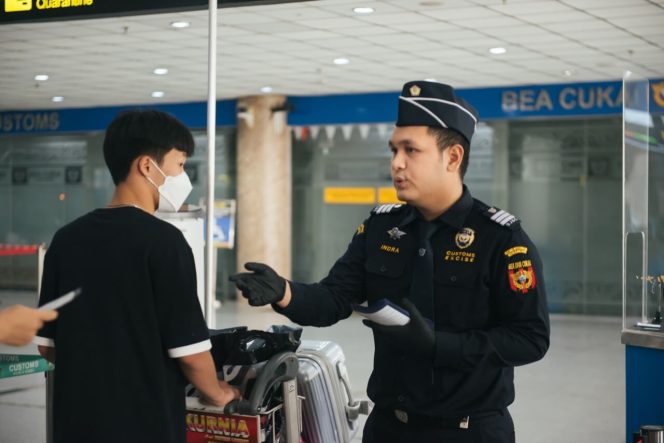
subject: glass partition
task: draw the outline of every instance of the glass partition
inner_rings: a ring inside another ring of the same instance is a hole
[[[661,141],[661,135],[655,129],[657,123],[661,122],[662,116],[650,113],[650,96],[651,86],[649,80],[628,71],[623,80],[623,272],[623,329],[662,331],[662,311],[664,307],[664,264],[663,255],[664,237],[661,232],[664,218],[664,195],[662,189],[664,182],[664,145]]]

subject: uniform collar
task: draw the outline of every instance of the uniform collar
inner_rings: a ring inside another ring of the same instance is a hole
[[[458,229],[462,228],[467,217],[473,205],[473,198],[465,184],[463,187],[463,191],[462,195],[448,210],[431,222],[438,223],[442,222]],[[398,226],[400,227],[404,226],[418,219],[420,216],[419,212],[413,207],[408,205],[407,210],[404,217]]]
[[[462,228],[468,215],[470,212],[473,205],[473,199],[467,187],[463,184],[463,192],[461,197],[445,212],[433,221],[440,221],[458,229]]]

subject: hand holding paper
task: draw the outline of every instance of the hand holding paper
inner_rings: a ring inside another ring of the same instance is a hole
[[[42,311],[46,311],[55,310],[69,303],[77,297],[82,291],[80,287],[76,289],[71,291],[39,307],[38,310]]]
[[[435,333],[430,321],[424,318],[419,311],[411,301],[407,299],[403,299],[402,304],[410,316],[410,320],[405,325],[389,326],[368,320],[363,320],[364,324],[373,329],[375,333],[387,336],[402,350],[428,359],[433,357],[435,346]]]
[[[410,320],[408,311],[386,299],[382,299],[368,306],[358,305],[354,305],[354,310],[364,317],[375,323],[388,326],[401,326],[407,324]]]

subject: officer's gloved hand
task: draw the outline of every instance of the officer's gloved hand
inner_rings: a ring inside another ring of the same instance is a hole
[[[286,281],[271,268],[263,263],[258,263],[250,262],[245,264],[246,269],[254,272],[248,272],[235,274],[229,277],[229,280],[234,283],[241,292],[244,297],[248,299],[250,305],[255,306],[261,306],[278,302],[284,297]]]
[[[403,299],[401,305],[409,312],[410,320],[406,325],[398,326],[388,326],[379,324],[369,320],[363,320],[363,323],[378,333],[388,337],[397,346],[404,351],[417,355],[426,359],[432,359],[435,351],[435,333],[429,322],[425,319],[419,311],[411,301],[407,299]]]

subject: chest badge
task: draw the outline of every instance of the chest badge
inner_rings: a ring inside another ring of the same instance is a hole
[[[388,234],[391,239],[395,240],[399,240],[402,236],[406,235],[406,233],[398,229],[400,228],[396,227],[395,227],[387,231]]]
[[[464,249],[468,247],[473,243],[475,236],[475,231],[470,228],[464,227],[456,234],[455,239],[456,246],[460,249]]]

